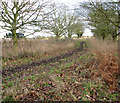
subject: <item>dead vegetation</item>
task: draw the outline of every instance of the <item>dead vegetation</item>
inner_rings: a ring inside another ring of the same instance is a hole
[[[9,57],[13,57],[17,56],[15,57],[33,56],[35,54],[41,55],[41,54],[45,55],[54,54],[54,55],[65,50],[69,50],[69,49],[74,47],[75,43],[73,40],[57,40],[59,41],[52,39],[47,40],[41,39],[21,39],[20,41],[19,39],[18,46],[16,49],[13,44],[12,46],[12,42],[6,43],[5,42],[2,46],[2,56],[5,58]]]
[[[117,42],[105,41],[94,39],[90,39],[89,41],[91,48],[91,50],[96,59],[95,58],[94,65],[92,65],[91,77],[92,75],[91,79],[93,79],[93,80],[99,76],[102,76],[103,80],[105,80],[105,81],[108,85],[110,90],[116,90],[118,85],[117,81],[119,74],[119,70],[120,68],[118,68],[118,44]]]
[[[22,64],[25,64],[29,62],[37,61],[42,59],[46,59],[48,58],[57,56],[57,55],[65,53],[74,49],[79,45],[77,45],[75,44],[79,41],[78,40],[68,39],[62,39],[58,40],[54,39],[46,39],[48,40],[44,39],[20,39],[18,43],[17,49],[16,47],[12,45],[12,43],[8,42],[10,43],[4,43],[2,46],[2,65],[3,69],[5,67],[14,66]]]
[[[62,58],[57,61],[52,62],[40,65],[41,66],[33,66],[33,67],[26,70],[23,70],[19,72],[14,72],[13,74],[9,75],[3,75],[2,97],[4,101],[12,101],[10,100],[19,101],[38,101],[49,101],[47,100],[54,101],[101,101],[119,101],[119,96],[118,79],[119,72],[118,71],[118,50],[117,46],[118,46],[116,42],[105,42],[94,39],[90,39],[89,42],[86,42],[89,47],[90,45],[90,48],[85,48],[83,50],[66,57]],[[52,42],[56,42],[56,41],[50,41]],[[83,46],[84,47],[86,46],[82,44]],[[58,41],[57,42],[61,42],[62,41]]]

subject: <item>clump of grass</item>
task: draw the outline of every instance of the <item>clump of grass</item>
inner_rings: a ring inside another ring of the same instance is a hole
[[[3,100],[3,102],[14,101],[16,100],[11,96],[6,96]]]
[[[16,91],[14,87],[9,87],[11,88],[6,88],[6,95],[2,101],[16,101],[14,98],[16,94]]]
[[[75,45],[75,47],[78,47],[76,48],[80,47],[80,43],[84,40],[79,39],[81,40],[76,40]]]

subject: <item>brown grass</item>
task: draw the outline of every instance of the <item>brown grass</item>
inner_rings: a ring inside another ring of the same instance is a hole
[[[19,39],[18,46],[16,49],[12,44],[12,42],[8,43],[4,43],[2,47],[2,56],[6,58],[11,57],[17,57],[28,56],[32,56],[36,54],[39,55],[43,54],[44,55],[56,55],[60,53],[61,52],[69,50],[72,48],[74,48],[75,42],[76,41],[70,40],[60,40],[58,41],[53,39],[47,40],[41,39],[43,40],[39,39],[35,39],[35,40],[33,39],[29,40],[25,39],[21,39],[20,41]]]
[[[120,68],[118,68],[118,42],[108,41],[104,41],[96,39],[90,39],[89,41],[91,48],[91,50],[93,54],[94,55],[96,56],[96,60],[95,62],[96,66],[92,69],[91,75],[94,75],[90,78],[93,79],[97,78],[95,77],[101,76],[103,77],[103,81],[104,79],[108,84],[110,88],[110,90],[118,88],[117,87],[117,79],[119,75],[119,71],[118,69],[120,69]],[[96,71],[97,69],[97,73]]]

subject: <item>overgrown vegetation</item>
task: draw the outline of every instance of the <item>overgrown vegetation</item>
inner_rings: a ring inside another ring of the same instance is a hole
[[[94,79],[99,76],[103,76],[102,77],[106,82],[108,85],[110,90],[116,90],[118,85],[118,83],[117,82],[120,74],[119,73],[118,60],[118,56],[114,56],[117,55],[118,55],[118,42],[102,41],[94,39],[91,39],[90,41],[92,49],[92,52],[95,56],[96,54],[96,59],[92,68],[92,75],[93,75],[92,79]]]
[[[89,39],[86,44],[89,44],[89,48],[85,48],[83,45],[84,49],[84,50],[80,52],[78,52],[69,57],[64,58],[56,62],[52,62],[48,64],[43,64],[39,66],[33,67],[27,70],[24,70],[20,72],[16,72],[10,75],[3,75],[3,83],[2,90],[4,101],[8,101],[13,100],[17,101],[28,100],[26,101],[35,100],[44,101],[48,100],[53,101],[59,100],[64,101],[72,101],[70,100],[77,101],[108,101],[118,101],[119,99],[119,81],[118,74],[119,76],[118,67],[118,57],[116,57],[118,49],[117,48],[118,45],[114,42],[110,42],[99,41],[95,39]],[[60,42],[59,40],[55,43]],[[75,42],[78,43],[77,45],[81,42]]]
[[[80,40],[66,39],[59,39],[61,40],[51,39],[47,40],[43,39],[30,39],[32,40],[20,39],[22,40],[18,41],[18,48],[16,49],[12,43],[7,43],[3,44],[2,51],[3,55],[2,53],[3,61],[2,59],[3,64],[2,66],[4,67],[12,65],[12,66],[19,65],[24,63],[28,63],[33,61],[37,61],[41,59],[44,59],[56,56],[57,55],[64,53],[73,49],[75,49],[75,48],[80,46]],[[17,50],[14,50],[15,49]]]
[[[2,97],[3,101],[81,101],[97,101],[101,102],[105,101],[112,102],[116,101],[120,101],[120,70],[118,62],[119,58],[118,56],[120,51],[118,49],[117,37],[119,36],[119,19],[120,13],[118,10],[118,3],[114,2],[91,2],[83,3],[74,9],[74,14],[69,7],[63,4],[59,4],[55,3],[49,5],[49,2],[32,1],[26,0],[28,1],[14,2],[11,1],[1,2],[0,13],[0,22],[2,22],[0,26],[1,28],[6,30],[11,31],[13,41],[8,42],[4,40],[2,50],[2,69],[3,73],[2,84]],[[54,33],[55,37],[48,38],[42,37],[37,37],[37,39],[29,39],[25,38],[18,40],[16,31],[19,30],[23,32],[31,26],[34,28],[33,33],[38,32],[42,30],[46,30],[50,31]],[[81,21],[84,19],[90,22],[87,24],[92,27],[92,31],[94,32],[94,38],[85,39],[81,38],[86,23]],[[73,34],[76,34],[78,38],[72,39]],[[87,13],[87,17],[84,17],[84,13]],[[83,9],[87,12],[82,13]],[[61,36],[65,39],[60,39]],[[100,39],[102,36],[102,40]]]

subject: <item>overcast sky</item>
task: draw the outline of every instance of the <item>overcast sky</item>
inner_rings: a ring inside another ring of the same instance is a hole
[[[81,2],[87,2],[92,1],[90,0],[51,0],[52,2],[63,3],[70,7],[71,9],[75,7],[75,5],[77,5]],[[90,30],[91,29],[86,28],[84,34],[86,36],[91,36],[92,34]],[[118,2],[118,0],[92,0],[93,1],[97,2],[101,1],[105,1],[108,2],[113,1]],[[5,35],[6,32],[2,30],[0,30],[0,38],[5,36],[2,36]],[[4,1],[6,0],[2,0]],[[3,35],[1,35],[1,34],[2,34]]]
[[[90,2],[91,0],[50,0],[52,1],[64,3],[67,5],[69,5],[69,6],[78,4],[80,2]],[[94,2],[101,2],[99,1],[106,2],[112,2],[110,1],[118,2],[120,0],[92,0]]]

